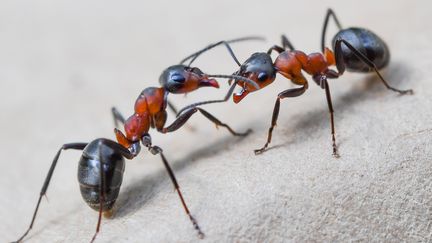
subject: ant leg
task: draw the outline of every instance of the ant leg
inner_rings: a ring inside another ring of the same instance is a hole
[[[119,122],[124,125],[125,121],[125,119],[123,115],[118,111],[116,107],[112,107],[111,110],[113,116],[114,122],[115,127],[118,128],[118,124]]]
[[[243,41],[252,40],[264,40],[264,38],[255,36],[250,36],[252,37],[246,37],[234,39],[226,41],[220,41],[216,43],[210,45],[206,47],[201,50],[194,53],[181,60],[180,64],[182,64],[188,60],[191,59],[188,66],[191,66],[194,61],[203,53],[209,50],[222,44],[224,44],[228,50],[231,56],[238,65],[241,66],[241,65],[236,57],[233,52],[229,44],[232,43]]]
[[[132,159],[137,155],[135,155],[126,148],[120,144],[111,140],[105,139],[102,142],[102,144],[114,150],[118,153],[120,154],[127,159]]]
[[[168,108],[170,108],[173,113],[177,116],[178,112],[178,109],[169,101],[167,101]]]
[[[101,158],[101,160],[99,164],[100,168],[99,169],[100,174],[99,193],[100,197],[99,202],[99,209],[98,220],[95,233],[94,234],[92,238],[91,243],[95,240],[98,233],[99,233],[102,219],[103,211],[104,213],[103,208],[105,201],[105,193],[106,189],[105,174],[103,168],[103,167],[105,163],[103,160],[104,156],[101,155],[102,151],[100,149],[99,152],[99,158]],[[111,140],[109,140],[105,139],[101,141],[99,145],[101,146],[103,145],[111,148],[120,154],[124,157],[128,159],[132,159],[135,157],[131,152],[121,145]]]
[[[232,135],[237,136],[247,136],[253,130],[249,129],[245,131],[247,132],[241,133],[235,132],[230,126],[224,123],[223,123],[215,117],[203,109],[201,108],[195,108],[197,109],[207,118],[211,121],[217,126],[215,127],[221,126],[227,128]]]
[[[282,35],[281,38],[282,47],[275,45],[270,48],[267,52],[268,55],[271,55],[272,51],[275,51],[279,53],[283,52],[288,49],[288,50],[293,51],[294,49],[293,45],[291,43],[285,35]]]
[[[322,33],[321,42],[321,46],[322,52],[324,52],[325,46],[325,40],[327,27],[329,20],[330,17],[334,17],[333,18],[339,30],[342,29],[341,25],[336,15],[333,11],[332,9],[328,9],[326,14],[323,26]]]
[[[196,107],[194,107],[188,110],[187,110],[176,119],[172,124],[167,127],[160,129],[159,132],[164,133],[172,132],[175,131],[184,125],[189,118],[195,113],[198,111],[211,121],[217,126],[215,127],[222,126],[226,128],[227,128],[230,133],[235,136],[244,136],[248,135],[251,131],[250,129],[243,133],[239,133],[234,131],[230,126],[224,123],[223,123],[215,117],[203,109]]]
[[[224,99],[218,100],[214,100],[198,102],[191,104],[183,108],[177,113],[177,117],[178,117],[185,111],[197,106],[205,105],[206,104],[219,103],[226,102],[230,97],[234,91],[234,90],[236,86],[237,82],[234,82],[231,86],[229,90],[225,96]]]
[[[268,55],[271,55],[272,51],[276,51],[277,53],[281,53],[285,51],[285,49],[277,45],[273,45],[267,52]]]
[[[169,101],[167,101],[167,105],[173,113],[177,116],[183,111],[183,109],[179,112],[177,108]],[[185,126],[188,130],[193,132],[196,129],[192,126],[187,124],[185,124]]]
[[[87,143],[71,143],[69,144],[65,144],[59,149],[54,158],[47,175],[41,190],[39,198],[37,202],[36,207],[33,214],[31,222],[27,230],[26,231],[16,242],[21,242],[24,238],[29,232],[32,228],[34,224],[42,198],[46,193],[55,168],[60,155],[62,150],[74,149],[77,150],[83,150],[87,145]]]
[[[334,116],[334,112],[332,103],[331,98],[330,90],[327,79],[324,77],[323,77],[321,82],[325,83],[324,84],[327,101],[330,115],[331,126],[332,140],[333,151],[333,155],[335,158],[339,158],[340,157],[337,150],[335,135]]]
[[[412,94],[413,90],[412,89],[406,90],[401,90],[393,87],[389,85],[385,79],[383,78],[373,62],[371,61],[365,56],[351,45],[350,43],[343,39],[337,39],[335,45],[335,51],[336,65],[339,72],[341,75],[345,70],[345,64],[343,60],[342,51],[342,43],[352,51],[354,55],[374,70],[382,82],[386,87],[386,88],[399,93],[402,94]]]
[[[227,41],[221,41],[219,42],[214,44],[196,53],[195,54],[192,58],[189,63],[188,66],[191,66],[194,61],[204,52],[218,45],[223,44],[224,44],[231,56],[238,66],[241,66],[241,64],[238,60],[229,44],[228,43]],[[183,62],[184,61],[180,62],[183,63]]]
[[[146,134],[147,137],[143,137],[143,141],[145,142],[145,146],[147,146],[150,152],[154,155],[159,154],[168,173],[171,180],[174,185],[174,187],[178,194],[180,198],[180,200],[185,211],[192,223],[195,229],[198,233],[198,237],[202,239],[205,235],[204,234],[201,230],[197,222],[193,216],[192,216],[180,190],[180,187],[177,181],[173,171],[163,153],[163,151],[160,147],[151,145],[151,139],[150,135]]]
[[[97,234],[99,233],[102,219],[103,209],[104,204],[105,200],[105,177],[103,167],[104,165],[103,156],[101,156],[101,151],[99,151],[99,158],[101,158],[101,160],[99,164],[99,174],[100,178],[99,185],[99,196],[100,194],[99,201],[99,206],[98,219],[97,223],[96,230],[90,242],[91,243],[93,243],[96,238]]]
[[[280,100],[284,98],[291,97],[296,97],[301,95],[306,91],[307,87],[307,85],[306,85],[300,88],[289,89],[282,92],[278,94],[273,111],[271,126],[268,131],[268,134],[267,141],[263,147],[259,149],[254,150],[254,151],[256,155],[261,154],[266,151],[267,147],[271,143],[272,135],[273,130],[276,125],[279,113],[280,107]]]
[[[282,47],[286,50],[287,48],[291,51],[295,50],[294,46],[291,43],[285,35],[282,35],[281,37]]]

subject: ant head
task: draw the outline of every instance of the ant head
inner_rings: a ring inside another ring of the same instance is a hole
[[[159,79],[160,84],[167,90],[171,93],[187,93],[195,90],[201,87],[212,87],[219,88],[218,82],[214,79],[209,79],[208,75],[204,74],[200,69],[194,67],[190,67],[183,65],[175,65],[167,68],[161,75]]]
[[[273,82],[276,76],[276,71],[273,65],[271,57],[266,53],[255,53],[247,59],[240,69],[236,74],[250,79],[258,85],[260,90],[261,89]],[[242,86],[242,90],[238,93],[233,95],[233,99],[235,103],[239,102],[249,93],[259,90],[251,84],[240,81],[238,81],[238,85]]]

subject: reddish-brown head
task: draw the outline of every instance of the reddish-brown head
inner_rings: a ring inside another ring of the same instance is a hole
[[[250,79],[255,82],[260,88],[255,87],[249,83],[246,83],[240,80],[236,83],[243,88],[240,92],[233,95],[233,102],[238,103],[251,92],[261,89],[273,82],[276,76],[276,71],[273,65],[271,57],[266,53],[254,53],[251,57],[246,60],[244,64],[241,66],[239,71],[234,74]]]
[[[161,75],[159,79],[160,84],[167,90],[171,93],[187,93],[195,90],[201,87],[210,87],[219,88],[218,82],[214,79],[210,78],[199,69],[194,67],[189,67],[182,65],[174,65],[166,69]]]

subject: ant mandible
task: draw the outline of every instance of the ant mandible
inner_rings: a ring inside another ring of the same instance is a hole
[[[282,47],[275,45],[270,48],[266,53],[253,53],[243,64],[239,65],[240,69],[233,74],[249,78],[254,81],[259,85],[258,89],[248,84],[240,81],[236,84],[243,88],[240,92],[233,95],[233,102],[238,103],[251,92],[253,92],[263,88],[274,81],[277,73],[279,73],[301,87],[286,90],[279,93],[275,103],[270,127],[268,131],[267,141],[262,148],[254,150],[255,154],[260,154],[265,152],[272,139],[272,133],[278,118],[280,107],[280,100],[289,97],[296,97],[302,95],[308,88],[308,82],[302,73],[303,71],[312,76],[312,78],[321,88],[325,90],[330,116],[332,141],[333,155],[339,157],[336,144],[333,110],[329,85],[327,79],[334,79],[340,77],[345,71],[358,72],[375,72],[387,89],[403,94],[413,94],[412,90],[401,90],[390,86],[378,71],[388,65],[390,58],[390,53],[388,47],[382,39],[372,32],[363,28],[354,27],[343,29],[334,12],[330,9],[328,9],[325,19],[322,32],[321,45],[322,53],[313,53],[308,55],[301,51],[295,50],[293,46],[285,36],[282,36]],[[333,17],[340,31],[333,38],[333,46],[334,52],[327,48],[324,48],[327,27],[330,17]],[[235,89],[233,86],[223,100],[217,100],[200,102],[189,105],[179,112],[179,114],[193,107],[205,104],[223,102],[227,101]],[[273,63],[271,56],[272,51],[278,52],[279,54]],[[328,68],[336,64],[337,71]],[[197,53],[195,58],[202,53]]]
[[[118,197],[123,178],[125,163],[124,158],[130,160],[136,157],[140,150],[139,141],[129,140],[129,138],[140,139],[145,147],[154,155],[160,154],[163,163],[178,194],[183,207],[190,219],[200,238],[205,237],[198,224],[190,212],[183,197],[173,171],[170,166],[160,147],[152,145],[150,136],[147,132],[150,126],[155,127],[163,133],[174,131],[180,127],[198,110],[205,116],[220,126],[225,126],[233,134],[237,136],[243,136],[248,134],[250,130],[245,133],[236,133],[227,125],[221,122],[204,110],[199,108],[182,116],[167,128],[163,128],[166,118],[165,109],[167,105],[176,112],[175,107],[167,101],[167,93],[184,93],[193,91],[201,87],[219,87],[217,81],[209,78],[214,77],[231,78],[245,82],[257,87],[256,83],[250,79],[234,75],[206,75],[198,69],[183,65],[176,65],[170,67],[163,72],[160,79],[163,88],[146,88],[137,99],[135,106],[136,113],[126,121],[114,107],[112,111],[117,125],[117,121],[125,123],[126,137],[118,129],[115,129],[119,143],[103,138],[96,139],[88,143],[66,143],[59,149],[54,158],[44,182],[29,226],[24,233],[16,242],[20,242],[28,235],[34,224],[42,198],[46,193],[61,153],[64,150],[83,150],[78,167],[78,178],[81,194],[85,202],[93,209],[99,212],[96,230],[91,240],[92,243],[100,230],[102,216],[111,217],[113,207]],[[246,37],[227,41],[223,41],[210,45],[202,50],[207,50],[222,44],[226,45],[230,53],[233,53],[228,43],[257,39],[262,41],[262,37]],[[193,57],[189,56],[182,61],[182,63]]]

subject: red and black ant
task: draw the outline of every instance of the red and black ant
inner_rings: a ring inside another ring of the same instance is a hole
[[[125,136],[116,127],[115,132],[119,143],[103,138],[96,139],[89,143],[69,143],[62,146],[55,156],[42,187],[29,227],[17,241],[22,241],[33,227],[42,198],[46,193],[61,152],[70,149],[83,151],[78,167],[78,178],[81,194],[85,202],[93,209],[99,212],[98,220],[95,233],[91,241],[94,241],[100,229],[102,216],[110,216],[119,193],[125,167],[124,158],[131,160],[140,153],[140,141],[154,155],[160,154],[163,163],[178,194],[183,207],[190,219],[200,238],[204,238],[204,234],[190,212],[183,197],[173,171],[159,146],[153,146],[148,132],[151,126],[163,133],[173,132],[181,127],[195,112],[199,111],[218,126],[225,126],[234,136],[245,136],[251,131],[249,130],[244,133],[238,133],[201,108],[190,109],[178,117],[169,127],[164,127],[167,116],[165,109],[169,107],[176,112],[175,107],[166,100],[169,93],[182,94],[193,91],[201,87],[219,87],[218,82],[211,77],[233,79],[247,83],[254,87],[259,88],[255,82],[245,77],[234,75],[211,75],[203,73],[199,68],[182,65],[173,65],[166,69],[160,77],[161,88],[152,87],[145,89],[136,100],[135,107],[135,113],[127,120],[113,107],[112,112],[117,126],[117,120],[125,124]],[[255,39],[263,40],[259,37],[246,37],[227,41],[222,41],[211,45],[202,50],[207,50],[222,44],[228,48],[229,52],[233,53],[228,43]],[[190,56],[181,61],[183,62],[195,56]]]
[[[387,66],[390,59],[390,53],[388,47],[382,39],[372,32],[363,28],[354,27],[343,29],[333,11],[328,8],[323,27],[321,44],[322,53],[313,53],[308,55],[301,51],[295,50],[293,46],[285,36],[282,36],[282,47],[275,45],[270,48],[266,53],[253,53],[243,64],[239,65],[240,69],[233,74],[249,78],[254,81],[259,85],[259,89],[241,81],[236,84],[243,88],[240,92],[233,95],[233,102],[238,103],[250,93],[263,88],[274,81],[278,72],[281,75],[302,87],[285,90],[279,93],[274,106],[271,124],[268,133],[267,141],[262,148],[254,150],[255,154],[259,154],[263,153],[271,142],[272,132],[277,122],[280,106],[280,100],[289,97],[296,97],[301,95],[308,89],[308,82],[302,73],[303,71],[312,76],[312,79],[325,91],[330,115],[333,153],[334,157],[338,157],[335,135],[333,111],[333,107],[331,99],[330,90],[327,79],[333,79],[338,78],[344,73],[345,69],[352,72],[375,72],[384,85],[391,90],[403,94],[413,94],[412,90],[402,90],[392,87],[388,83],[381,75],[378,70]],[[327,48],[324,48],[326,31],[328,23],[330,17],[333,17],[340,31],[333,38],[333,43],[334,52]],[[179,114],[199,105],[222,102],[226,102],[233,92],[235,87],[231,87],[224,100],[219,100],[207,101],[195,103],[185,107]],[[273,50],[279,53],[274,62],[272,61],[271,54]],[[337,71],[328,68],[336,64]],[[196,54],[194,60],[203,52]]]

